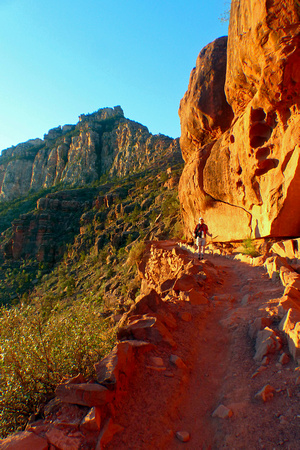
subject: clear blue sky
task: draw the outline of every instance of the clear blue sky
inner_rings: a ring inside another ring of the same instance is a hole
[[[219,17],[230,7],[227,0],[104,0],[0,0],[0,31],[1,61],[0,84],[1,88],[0,129],[0,150],[36,137],[42,138],[49,129],[60,125],[77,123],[79,115],[93,112],[100,108],[121,105],[126,117],[146,125],[152,134],[161,133],[174,137],[180,136],[180,125],[178,115],[179,102],[187,89],[190,73],[195,64],[199,52],[205,45],[228,32],[228,23],[222,24]]]

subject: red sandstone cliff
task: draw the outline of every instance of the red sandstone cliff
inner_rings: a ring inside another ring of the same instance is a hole
[[[212,233],[218,240],[242,239],[250,235],[254,237],[273,236],[298,236],[300,232],[300,171],[299,148],[300,122],[299,116],[300,82],[299,8],[293,0],[257,2],[253,0],[242,0],[232,3],[227,50],[227,63],[224,54],[224,38],[219,39],[203,49],[198,58],[196,68],[192,71],[189,88],[181,103],[179,112],[182,130],[181,145],[186,164],[180,183],[179,192],[186,227],[191,232],[200,214],[205,217]],[[226,80],[224,74],[226,68]]]

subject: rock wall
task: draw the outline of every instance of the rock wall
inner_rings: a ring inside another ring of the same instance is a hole
[[[30,141],[2,151],[0,158],[0,201],[8,201],[28,194],[30,190],[34,192],[60,184],[71,186],[78,186],[90,183],[98,179],[101,175],[122,176],[149,167],[162,157],[174,155],[175,159],[181,160],[179,142],[164,135],[152,135],[145,126],[125,118],[121,107],[99,109],[96,113],[80,116],[78,124],[54,128],[44,135],[44,140],[38,139]]]
[[[203,50],[199,55],[196,69],[192,71],[189,89],[181,103],[179,112],[182,130],[181,145],[186,164],[180,184],[179,193],[187,230],[191,233],[200,214],[205,218],[213,235],[220,240],[244,239],[250,235],[254,237],[277,236],[298,236],[300,232],[300,220],[299,195],[300,179],[299,142],[300,128],[299,110],[300,90],[299,63],[300,59],[299,8],[294,1],[263,1],[258,4],[253,0],[232,2],[227,49],[227,63],[223,57],[207,59]],[[211,54],[217,49],[221,56],[221,43],[226,42],[222,38],[207,46]],[[203,90],[210,93],[210,100],[201,94]],[[225,80],[223,85],[217,85],[214,79]],[[203,116],[207,115],[210,110],[209,120],[204,123]],[[194,104],[199,97],[197,110]],[[194,82],[197,72],[198,84]],[[224,92],[228,103],[224,102]]]

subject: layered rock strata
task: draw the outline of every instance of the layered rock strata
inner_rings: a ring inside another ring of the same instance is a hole
[[[300,96],[300,79],[298,70],[300,59],[300,41],[299,8],[293,0],[258,3],[253,0],[243,0],[232,3],[227,50],[227,63],[224,56],[224,38],[219,39],[205,48],[199,55],[196,68],[192,71],[189,88],[179,108],[182,130],[181,145],[186,164],[179,187],[180,198],[187,230],[191,233],[199,216],[203,215],[217,241],[223,241],[248,237],[283,236],[298,236],[300,232],[300,211],[299,207],[300,167],[299,137],[300,133],[299,104]],[[226,78],[223,86],[216,84],[215,79],[223,80],[226,69]],[[225,91],[227,102],[223,101]],[[202,92],[209,93],[208,98]],[[206,58],[208,52],[212,57]],[[220,57],[214,56],[215,51]]]
[[[67,125],[53,129],[44,135],[44,139],[35,139],[2,151],[0,158],[0,201],[8,201],[27,194],[61,184],[71,186],[78,186],[88,184],[99,179],[99,177],[105,174],[118,177],[147,168],[156,163],[161,158],[174,156],[174,160],[181,160],[179,142],[164,135],[152,135],[145,126],[125,118],[120,106],[112,108],[103,108],[92,114],[80,116],[77,125]]]

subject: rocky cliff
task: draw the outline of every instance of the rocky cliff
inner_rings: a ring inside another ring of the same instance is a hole
[[[225,38],[221,38],[210,44],[201,51],[197,60],[196,68],[192,71],[188,90],[181,102],[179,112],[182,130],[181,145],[186,165],[180,182],[179,193],[186,226],[191,233],[201,213],[207,222],[213,235],[219,240],[243,239],[249,236],[257,237],[274,236],[298,236],[300,232],[299,186],[300,182],[299,141],[300,126],[299,111],[300,89],[299,67],[300,57],[299,33],[300,29],[299,21],[300,13],[298,3],[292,0],[256,2],[252,0],[242,0],[232,3],[227,47]]]
[[[175,159],[181,158],[178,140],[174,140],[164,135],[152,135],[145,126],[125,118],[121,107],[99,109],[96,113],[80,116],[77,125],[67,125],[53,129],[44,135],[44,140],[38,139],[28,141],[3,151],[0,157],[0,201],[8,201],[28,194],[29,191],[34,192],[60,184],[70,186],[76,186],[88,184],[99,179],[100,175],[122,176],[148,167],[156,163],[162,157],[173,155]]]

